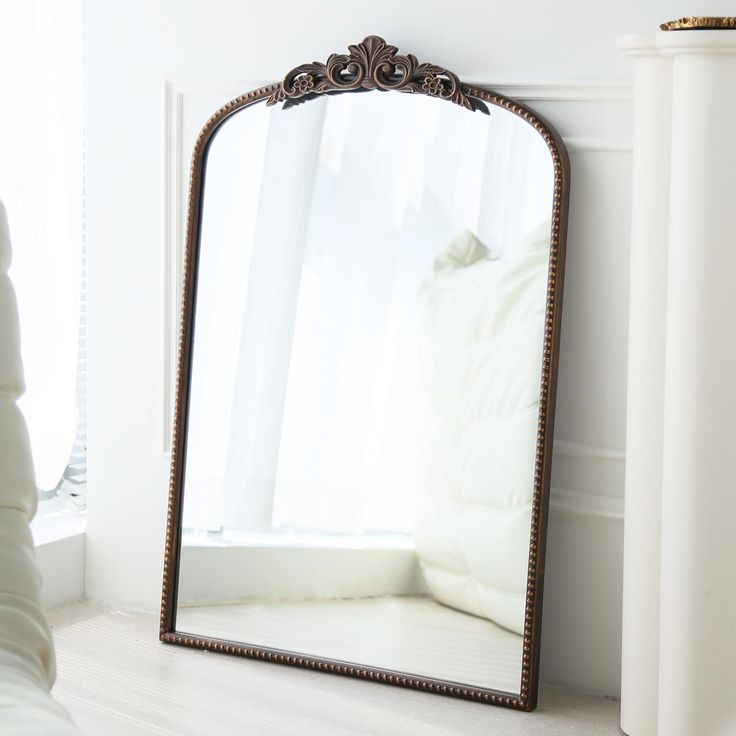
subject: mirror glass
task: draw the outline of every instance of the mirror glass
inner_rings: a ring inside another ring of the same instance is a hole
[[[375,92],[321,96],[288,109],[252,104],[225,120],[208,149],[203,190],[183,486],[181,543],[175,631],[519,694],[542,365],[554,174],[551,152],[535,128],[507,110],[489,104],[489,115],[415,93]]]

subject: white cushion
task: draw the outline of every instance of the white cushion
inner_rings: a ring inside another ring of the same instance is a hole
[[[19,347],[19,331],[15,296],[7,273],[11,256],[7,222],[4,207],[0,202],[0,732],[9,736],[69,736],[79,733],[63,708],[52,700],[49,690],[55,678],[55,660],[51,633],[40,605],[40,576],[35,563],[34,548],[29,523],[36,510],[37,496],[26,424],[15,402],[24,389]]]

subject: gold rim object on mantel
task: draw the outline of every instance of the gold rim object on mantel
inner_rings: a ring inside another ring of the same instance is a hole
[[[659,26],[662,31],[691,30],[736,30],[736,17],[721,17],[706,16],[702,17],[685,17],[675,20],[663,23]]]

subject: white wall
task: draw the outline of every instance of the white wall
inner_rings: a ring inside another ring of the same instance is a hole
[[[169,132],[176,113],[169,104],[172,87],[258,79],[276,80],[295,64],[326,57],[373,32],[424,60],[446,65],[464,77],[526,100],[552,122],[566,138],[571,151],[573,180],[557,430],[558,446],[550,527],[544,630],[543,677],[613,694],[618,690],[626,344],[631,138],[631,63],[615,50],[616,33],[654,30],[659,22],[685,14],[729,12],[725,2],[680,1],[593,3],[577,0],[549,3],[457,0],[450,8],[436,0],[375,0],[370,4],[326,2],[243,3],[239,0],[132,0],[123,4],[87,0],[85,7],[85,100],[89,313],[89,500],[86,585],[89,598],[102,604],[158,607],[169,465],[166,449],[171,366],[170,274],[177,244],[169,207],[177,200],[176,162],[186,161],[185,132],[170,161]]]

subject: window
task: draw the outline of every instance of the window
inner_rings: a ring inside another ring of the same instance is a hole
[[[19,403],[27,421],[41,498],[78,492],[86,478],[86,426],[85,422],[86,350],[84,295],[82,96],[82,0],[32,0],[3,4],[0,14],[0,91],[4,111],[0,119],[0,197],[6,206],[14,254],[10,272],[17,296],[21,327],[21,348],[27,391]]]

